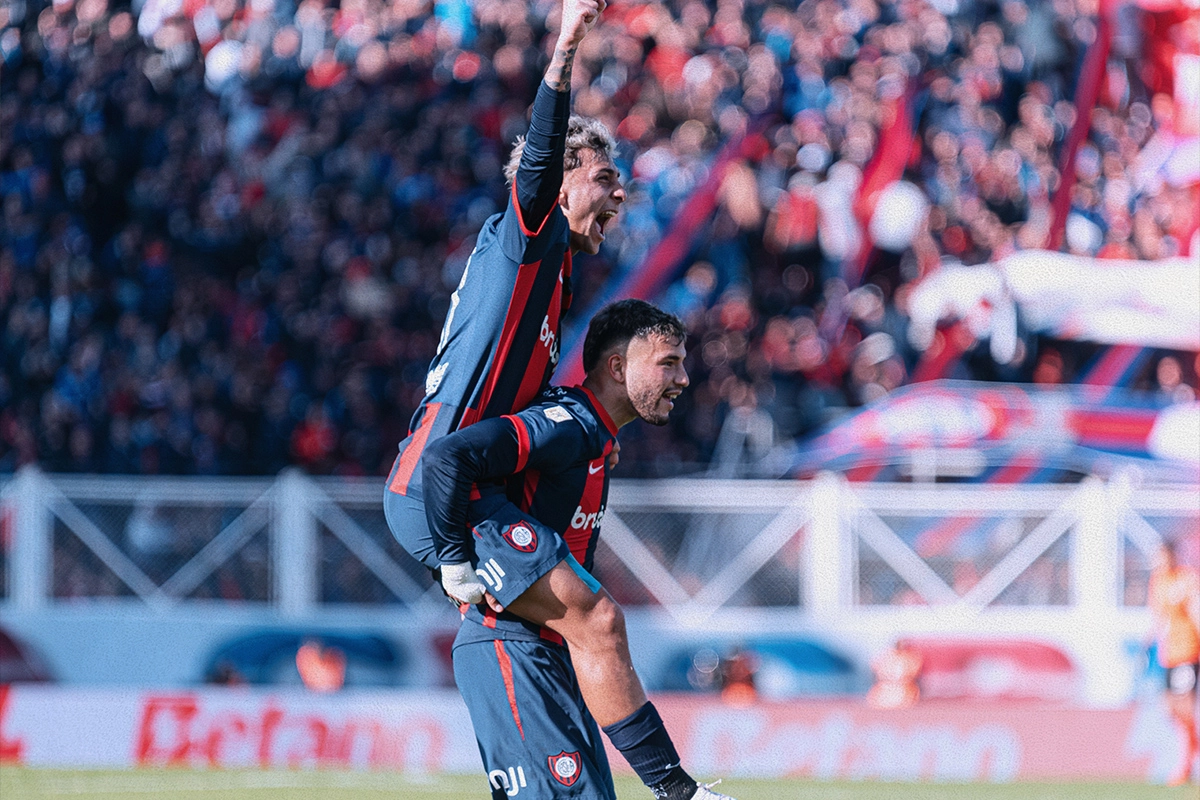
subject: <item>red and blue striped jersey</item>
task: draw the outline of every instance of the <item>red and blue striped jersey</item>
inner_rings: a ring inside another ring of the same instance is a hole
[[[531,403],[548,384],[558,360],[561,317],[571,302],[571,259],[568,223],[555,198],[561,187],[569,98],[542,85],[535,107],[528,142],[504,211],[487,219],[452,298],[434,358],[427,373],[424,399],[415,413],[388,480],[389,491],[421,499],[421,472],[419,465],[424,448],[435,439],[481,420],[512,413]],[[521,209],[537,206],[540,197],[549,209],[535,231],[528,228]],[[530,155],[535,141],[554,143]]]
[[[428,449],[423,466],[426,515],[440,563],[460,563],[470,559],[470,532],[488,515],[509,504],[561,535],[582,567],[591,571],[608,492],[608,458],[616,443],[617,426],[588,388],[550,388],[532,405],[519,413],[485,421],[444,437]],[[556,635],[508,613],[497,615],[480,605],[466,609],[467,619],[482,625],[481,638],[559,639]]]
[[[597,535],[607,501],[607,459],[616,442],[617,426],[587,387],[556,387],[546,390],[534,404],[516,414],[488,420],[448,436],[431,446],[423,467],[426,497],[426,515],[440,564],[468,561],[470,553],[469,536],[470,519],[497,494],[504,494],[510,503],[562,536],[579,562],[588,569],[592,562]]]

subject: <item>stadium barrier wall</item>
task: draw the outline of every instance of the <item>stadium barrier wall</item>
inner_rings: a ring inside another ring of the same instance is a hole
[[[1078,703],[1094,707],[1119,707],[1134,696],[1151,625],[1144,600],[1151,556],[1164,536],[1200,551],[1200,491],[1193,485],[1141,485],[1131,475],[1064,486],[995,486],[931,484],[851,484],[831,474],[809,481],[742,481],[722,480],[614,481],[597,550],[597,574],[627,609],[637,667],[652,685],[676,650],[702,641],[730,647],[749,636],[813,636],[832,644],[865,668],[874,656],[901,636],[1026,637],[1054,643],[1070,657],[1079,674]],[[264,629],[376,632],[395,639],[410,657],[399,684],[434,687],[446,678],[431,652],[430,638],[453,630],[458,620],[425,570],[398,548],[383,519],[381,480],[312,479],[289,469],[276,478],[240,479],[48,475],[30,466],[0,483],[0,625],[45,655],[54,677],[66,683],[176,687],[201,682],[206,658],[229,638]],[[946,520],[968,518],[970,525],[946,527]]]
[[[726,777],[963,781],[1071,780],[1162,781],[1179,760],[1180,751],[1163,710],[1151,703],[1118,710],[1080,710],[1037,704],[943,703],[885,712],[854,701],[728,704],[717,699],[661,694],[654,698],[692,772],[699,776]],[[0,761],[37,767],[82,768],[142,767],[337,769],[396,771],[410,775],[483,772],[465,706],[454,691],[345,692],[335,695],[228,688],[172,691],[106,690],[17,685],[0,688]],[[629,772],[621,756],[609,753],[614,769]],[[540,764],[511,765],[528,771],[547,768],[544,758]]]

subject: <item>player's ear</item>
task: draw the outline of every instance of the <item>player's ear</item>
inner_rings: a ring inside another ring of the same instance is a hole
[[[606,358],[605,363],[610,377],[619,384],[625,384],[626,360],[623,354],[618,352],[613,352]]]

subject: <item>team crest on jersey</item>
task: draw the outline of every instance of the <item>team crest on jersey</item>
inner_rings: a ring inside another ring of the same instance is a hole
[[[537,537],[532,527],[524,522],[518,522],[510,526],[502,532],[503,538],[515,549],[522,552],[531,552],[537,549]]]
[[[572,786],[577,780],[580,774],[580,760],[578,751],[572,752],[561,751],[559,754],[548,757],[549,768],[554,779],[564,786]]]
[[[549,419],[555,422],[564,422],[570,420],[571,416],[569,412],[561,406],[556,405],[545,409],[543,413]]]

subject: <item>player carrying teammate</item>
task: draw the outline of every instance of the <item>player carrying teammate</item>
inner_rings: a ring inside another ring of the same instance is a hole
[[[545,594],[554,582],[569,576],[584,585],[586,592],[618,609],[589,571],[607,499],[608,475],[616,450],[616,429],[637,418],[664,425],[677,396],[687,384],[683,328],[678,319],[636,299],[609,305],[591,321],[584,347],[585,382],[581,387],[550,389],[522,413],[481,422],[431,444],[423,468],[429,519],[448,594],[479,605],[464,604],[465,619],[454,644],[455,679],[469,708],[494,799],[507,796],[614,798],[611,776],[597,727],[569,654],[558,635],[528,620],[547,622],[576,613],[570,605],[558,605],[547,618]],[[682,800],[724,797],[689,777],[655,708],[642,693],[639,708],[603,728],[657,798]],[[455,579],[459,566],[470,570],[470,579]]]
[[[605,0],[564,0],[560,35],[535,103],[528,136],[515,148],[507,173],[512,184],[508,208],[485,223],[449,310],[437,352],[426,379],[426,395],[411,424],[387,483],[384,506],[390,529],[404,548],[433,570],[439,567],[426,519],[421,463],[425,447],[447,433],[523,408],[546,386],[558,355],[559,318],[569,305],[572,252],[597,252],[608,226],[626,197],[612,158],[613,138],[600,123],[569,116],[571,70],[578,47],[605,7]],[[569,566],[560,562],[538,592],[526,592],[527,618],[551,629],[569,642],[582,693],[595,720],[605,726],[627,719],[645,705],[645,695],[629,658],[627,636],[620,610],[608,595],[594,593]],[[459,564],[457,577],[475,579],[469,564]]]
[[[447,433],[524,408],[547,384],[558,355],[559,317],[569,304],[572,252],[596,253],[625,196],[612,156],[613,138],[600,123],[568,116],[570,76],[576,50],[605,7],[605,0],[564,0],[561,31],[543,84],[539,89],[528,134],[516,147],[508,170],[512,188],[507,209],[486,222],[449,309],[438,350],[426,379],[426,395],[403,442],[385,491],[384,506],[390,529],[404,548],[433,570],[439,567],[427,521],[422,485],[422,456],[426,447]],[[594,593],[565,562],[558,563],[551,578],[523,597],[526,618],[555,632],[569,643],[582,694],[597,722],[604,727],[628,718],[646,704],[646,697],[629,658],[628,641],[621,611],[606,593]],[[470,564],[458,563],[441,579],[476,580]]]

